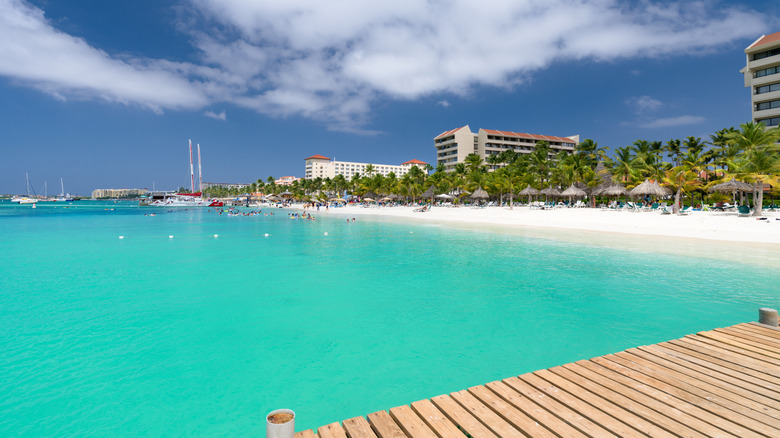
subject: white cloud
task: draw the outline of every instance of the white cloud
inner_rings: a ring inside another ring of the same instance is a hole
[[[654,128],[669,127],[698,124],[706,120],[704,117],[687,115],[682,116],[666,118],[659,118],[642,124],[639,126],[646,128]]]
[[[146,106],[160,112],[163,108],[178,109],[197,108],[207,103],[208,99],[202,89],[201,84],[188,80],[183,71],[190,70],[192,66],[148,59],[123,59],[113,58],[106,53],[90,46],[85,40],[67,35],[52,28],[44,18],[43,11],[20,0],[0,0],[0,74],[33,86],[59,99],[74,98],[100,98],[109,101]]]
[[[437,105],[441,106],[445,108],[447,108],[451,105],[449,101],[447,100],[442,100],[438,102],[437,101]]]
[[[770,18],[744,7],[728,7],[714,0],[693,1],[565,0],[492,0],[476,3],[471,0],[403,0],[399,1],[331,0],[191,0],[181,9],[190,15],[176,26],[188,34],[201,57],[199,64],[110,55],[82,39],[57,31],[45,18],[42,10],[21,0],[0,0],[0,74],[44,91],[58,98],[96,98],[148,107],[156,111],[167,109],[198,109],[221,102],[236,104],[273,117],[300,116],[320,121],[336,131],[363,132],[374,104],[383,99],[411,100],[426,96],[467,95],[482,85],[511,88],[558,60],[608,60],[660,56],[690,56],[741,38],[750,38],[766,29]]]
[[[626,103],[637,113],[643,113],[652,112],[657,110],[663,105],[662,102],[649,96],[640,96],[638,97],[633,97],[628,99]]]
[[[226,118],[226,113],[224,110],[219,113],[216,113],[212,111],[206,111],[203,115],[207,117],[212,118],[217,120],[226,121],[227,117]]]

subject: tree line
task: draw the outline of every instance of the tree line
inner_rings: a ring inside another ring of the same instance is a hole
[[[366,167],[364,174],[357,174],[348,179],[341,175],[330,178],[302,179],[289,186],[278,186],[270,175],[265,182],[259,179],[244,189],[209,188],[205,191],[211,197],[233,196],[247,191],[277,194],[287,191],[300,200],[323,199],[347,193],[360,196],[370,193],[384,195],[393,194],[416,202],[431,185],[437,193],[471,193],[482,188],[492,197],[511,202],[524,187],[543,189],[549,187],[561,189],[574,185],[585,191],[593,201],[598,188],[608,184],[619,184],[629,190],[646,180],[654,180],[673,191],[675,211],[686,200],[691,204],[729,200],[729,194],[708,193],[707,188],[733,178],[753,185],[754,214],[760,215],[763,204],[764,183],[770,184],[775,195],[780,185],[780,129],[771,129],[760,123],[747,122],[736,129],[732,127],[716,131],[706,142],[697,137],[659,141],[637,140],[630,145],[616,148],[610,157],[607,148],[588,138],[576,145],[573,152],[555,151],[544,141],[537,142],[530,153],[520,154],[508,149],[483,159],[478,154],[470,154],[450,172],[446,172],[443,164],[433,167],[429,164],[423,169],[413,166],[407,174],[399,177],[392,173],[385,176],[377,173],[371,164]]]

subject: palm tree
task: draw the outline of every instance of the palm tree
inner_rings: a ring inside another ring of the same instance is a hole
[[[670,139],[663,148],[668,152],[667,157],[668,157],[673,159],[672,163],[674,167],[679,165],[679,158],[681,151],[681,143],[679,139]]]
[[[744,151],[744,159],[740,169],[754,181],[754,216],[760,216],[762,212],[763,196],[763,185],[765,180],[774,180],[778,172],[776,163],[778,159],[777,154],[778,147],[776,143],[780,142],[780,129],[767,129],[763,123],[742,123],[738,131],[727,134],[727,143],[735,146]],[[775,176],[771,176],[773,171]]]
[[[475,153],[471,153],[465,157],[464,162],[467,168],[470,172],[481,171],[484,165],[483,160],[479,155]]]

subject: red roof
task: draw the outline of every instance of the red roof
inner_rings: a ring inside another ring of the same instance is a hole
[[[433,139],[435,140],[453,134],[461,129],[462,129],[469,125],[467,125],[462,127],[447,131],[442,133]]]
[[[570,138],[553,136],[531,134],[525,133],[518,133],[507,131],[501,131],[495,130],[483,129],[487,134],[492,135],[497,135],[507,137],[517,137],[527,139],[562,142],[569,143],[575,143],[575,140]]]
[[[424,165],[428,163],[415,159],[413,159],[406,162],[402,163],[402,165],[413,164],[420,164]]]
[[[326,160],[330,160],[330,158],[317,154],[318,155],[314,155],[307,158],[305,158],[305,160],[314,159]]]
[[[771,43],[780,40],[780,32],[777,32],[772,34],[763,36],[763,37],[758,40],[752,45],[748,48],[754,48],[762,45]]]

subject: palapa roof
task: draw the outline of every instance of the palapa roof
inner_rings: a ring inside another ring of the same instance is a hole
[[[632,196],[648,195],[657,196],[665,196],[671,194],[670,190],[660,186],[657,181],[650,182],[647,178],[644,182],[632,189],[629,193]]]
[[[483,189],[479,188],[471,194],[471,198],[476,199],[485,199],[489,197],[488,193]]]
[[[732,193],[738,191],[748,192],[754,189],[753,185],[735,180],[733,177],[730,181],[718,184],[713,186],[708,189],[708,192],[713,192]]]
[[[421,196],[423,198],[429,198],[434,196],[437,189],[435,185],[431,185]]]
[[[559,196],[560,194],[560,192],[556,189],[551,186],[549,187],[544,189],[539,193],[546,195],[555,196]]]
[[[525,196],[528,195],[538,195],[539,191],[529,185],[524,189],[518,194]]]
[[[581,197],[586,196],[586,192],[581,189],[578,188],[573,184],[563,192],[562,191],[561,196]]]

